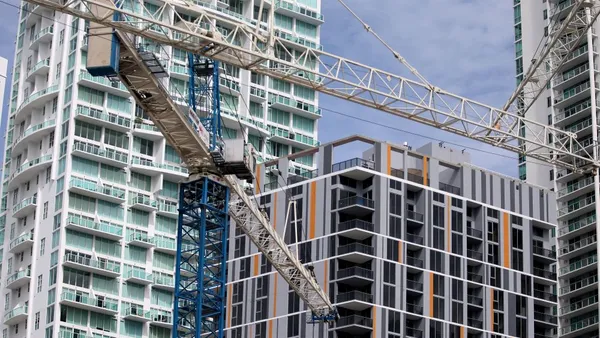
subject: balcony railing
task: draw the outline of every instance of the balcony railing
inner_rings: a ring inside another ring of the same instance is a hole
[[[151,273],[146,273],[145,271],[141,271],[136,269],[131,269],[125,276],[126,279],[132,278],[141,279],[139,280],[153,281],[153,274]]]
[[[467,249],[467,257],[472,258],[478,260],[483,260],[483,254],[480,252],[473,250],[471,250]]]
[[[586,178],[575,183],[576,184],[569,185],[563,189],[562,189],[557,192],[558,197],[561,197],[576,191],[589,185],[593,184],[595,178],[591,177],[586,177]]]
[[[552,293],[541,290],[535,290],[535,288],[533,293],[535,298],[543,299],[548,301],[555,302],[557,301],[557,296]]]
[[[87,191],[94,192],[104,195],[114,197],[120,199],[125,199],[125,190],[107,185],[102,185],[95,182],[88,181],[83,179],[73,177],[70,182],[70,187],[74,187],[82,189]]]
[[[423,291],[423,283],[409,279],[406,279],[405,283],[407,288],[418,291]]]
[[[123,227],[115,225],[106,223],[99,223],[92,220],[83,218],[79,216],[73,215],[69,215],[67,222],[71,224],[77,225],[82,227],[106,233],[112,235],[119,236],[123,236]]]
[[[559,228],[558,232],[558,236],[562,236],[569,233],[588,226],[595,223],[596,221],[596,215],[594,214],[595,215],[588,216],[581,219],[575,222]]]
[[[562,295],[581,289],[590,285],[592,285],[598,283],[598,277],[597,275],[593,275],[591,276],[583,279],[572,283],[570,285],[560,288],[559,291],[560,295]]]
[[[556,257],[556,251],[537,246],[533,246],[532,248],[533,254],[553,259],[557,258]]]
[[[358,277],[363,277],[369,279],[373,279],[373,271],[371,270],[360,267],[352,267],[343,269],[337,271],[337,278],[340,279],[344,278],[357,276]]]
[[[555,123],[563,120],[567,118],[585,110],[591,107],[592,105],[590,100],[584,102],[573,105],[561,110],[561,112],[555,116]]]
[[[370,255],[374,255],[374,247],[359,243],[352,243],[350,244],[349,244],[338,247],[338,255],[342,255],[344,254],[358,252],[358,253],[362,253]]]
[[[361,301],[369,303],[373,303],[373,296],[374,295],[363,292],[357,291],[349,291],[351,292],[341,293],[337,295],[336,299],[338,303],[357,300],[355,301]]]
[[[586,237],[576,242],[572,243],[565,247],[560,248],[560,254],[563,255],[567,254],[585,247],[597,242],[597,236],[595,233],[594,235]]]
[[[553,315],[540,312],[534,311],[534,319],[537,320],[553,324],[557,324],[557,317]]]
[[[482,306],[483,302],[483,299],[480,297],[472,295],[467,295],[467,301],[470,305],[471,304],[479,306]]]
[[[423,313],[423,307],[417,304],[407,303],[406,304],[406,310],[411,313],[422,315]]]
[[[14,206],[12,210],[13,212],[13,214],[28,206],[37,204],[37,197],[35,196],[31,196],[33,197],[26,198],[21,201],[21,202]]]
[[[52,160],[52,155],[45,155],[38,158],[29,161],[19,166],[10,176],[10,180],[15,179],[13,178],[27,169],[35,166],[41,163],[43,163],[48,162]]]
[[[478,283],[482,283],[483,281],[483,277],[480,273],[472,272],[467,272],[467,279],[470,281]]]
[[[595,316],[587,318],[584,319],[576,322],[572,322],[571,324],[564,325],[559,331],[560,336],[561,335],[565,335],[569,333],[578,331],[579,330],[587,328],[594,325],[598,324],[599,320],[599,316],[595,314]]]
[[[598,303],[598,295],[594,295],[592,296],[584,299],[568,305],[563,307],[559,309],[559,314],[561,315],[565,315],[572,312]]]
[[[41,29],[31,40],[31,44],[32,43],[36,41],[43,36],[47,34],[52,34],[53,32],[53,25]]]
[[[19,315],[25,314],[25,316],[28,312],[28,306],[26,305],[23,305],[16,307],[8,312],[4,315],[4,321],[7,321]]]
[[[114,273],[120,273],[121,269],[120,268],[120,263],[114,261],[103,259],[98,260],[78,255],[77,254],[67,253],[64,257],[64,262],[70,262],[79,264],[87,266],[94,268],[108,271]]]
[[[483,235],[483,233],[482,231],[471,227],[466,227],[467,231],[466,232],[468,236],[476,237],[481,239]]]
[[[59,87],[58,85],[54,85],[47,88],[38,91],[25,98],[23,102],[22,102],[17,110],[21,110],[24,106],[40,97],[45,95],[47,94],[54,93],[59,91]]]
[[[334,172],[341,171],[347,169],[356,167],[360,167],[372,170],[376,169],[375,168],[375,163],[371,161],[366,160],[359,158],[353,158],[355,159],[351,159],[341,162],[332,165],[332,171]]]
[[[29,277],[31,277],[31,271],[28,267],[28,269],[18,271],[14,273],[7,278],[6,283],[7,285],[13,282],[22,278]]]
[[[75,141],[73,145],[73,151],[80,151],[92,154],[98,156],[102,157],[126,164],[128,163],[128,153],[118,151],[111,149],[102,150],[99,146],[78,141]]]
[[[102,308],[113,311],[118,311],[118,300],[105,297],[101,298],[92,297],[88,295],[84,294],[79,294],[73,291],[69,290],[64,290],[61,296],[61,300],[65,300],[79,303],[96,307]]]
[[[575,211],[579,210],[585,207],[594,203],[595,203],[595,198],[594,196],[590,196],[583,199],[579,199],[574,203],[568,205],[562,208],[558,209],[558,217],[563,216]]]
[[[373,320],[370,318],[365,317],[356,315],[352,315],[350,316],[342,317],[336,321],[336,327],[340,327],[352,325],[359,325],[371,328],[373,327]]]
[[[290,2],[283,0],[277,0],[275,4],[276,8],[282,8],[313,18],[318,20],[323,21],[324,19],[323,15],[315,11],[302,7],[296,5]]]
[[[563,275],[572,272],[590,265],[596,263],[597,261],[597,255],[592,255],[594,256],[587,257],[578,261],[574,263],[569,264],[569,266],[564,267],[559,270],[560,271],[560,275]]]
[[[28,76],[33,73],[39,69],[43,67],[48,67],[50,64],[50,59],[49,57],[47,58],[42,60],[37,63],[28,71],[27,76]]]
[[[468,326],[469,326],[481,329],[483,328],[483,323],[481,320],[473,318],[468,318],[467,322]]]
[[[410,220],[411,220],[423,223],[422,222],[424,221],[424,215],[415,211],[407,210],[406,213],[406,217]]]
[[[424,267],[424,263],[423,260],[415,257],[409,256],[407,256],[406,259],[407,264],[415,267],[422,268]]]
[[[17,138],[16,137],[14,144],[18,143],[19,142],[23,139],[39,130],[49,127],[55,126],[55,120],[53,119],[35,125],[30,127],[23,132],[24,133]]]
[[[374,224],[369,222],[357,219],[354,220],[346,221],[338,224],[338,231],[344,231],[354,229],[360,229],[368,231],[374,231]]]
[[[21,235],[10,242],[9,249],[11,250],[18,245],[27,241],[32,241],[33,239],[33,233],[29,232],[26,233]]]
[[[536,276],[548,279],[555,280],[556,280],[557,276],[556,273],[548,270],[537,268],[533,268],[533,274]]]
[[[461,194],[461,190],[460,188],[449,184],[439,182],[439,189],[446,192],[457,195],[459,195]]]
[[[100,110],[92,108],[85,106],[78,105],[76,111],[76,115],[86,116],[92,118],[121,126],[125,128],[131,128],[131,119],[114,114],[110,113],[106,113]]]
[[[338,208],[342,208],[357,205],[369,208],[374,208],[374,201],[370,199],[359,196],[350,196],[352,197],[345,198],[338,201]]]
[[[424,240],[422,236],[416,235],[418,234],[407,233],[406,236],[406,240],[413,243],[417,244],[422,245],[424,244]]]

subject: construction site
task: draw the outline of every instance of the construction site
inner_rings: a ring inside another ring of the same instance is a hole
[[[13,61],[0,60],[0,92],[9,87],[0,211],[0,298],[2,338],[447,338],[600,338],[597,221],[600,204],[598,98],[598,39],[600,0],[507,1],[515,18],[506,23],[514,30],[514,58],[505,61],[516,66],[514,91],[497,107],[445,90],[426,78],[396,48],[396,43],[371,27],[365,10],[352,0],[29,0],[18,3],[0,2],[19,16]],[[348,16],[336,33],[342,36],[358,26],[369,45],[380,47],[401,71],[394,72],[356,61],[359,55],[335,55],[321,40],[325,4]],[[322,116],[335,114],[378,126],[375,133],[348,134],[321,142],[321,135],[345,133],[346,125],[319,127]],[[382,139],[387,128],[430,140],[420,144]],[[336,98],[338,110],[322,106],[323,97]],[[374,112],[393,118],[393,127],[378,120]],[[496,156],[502,168],[479,165]],[[345,113],[346,102],[358,108]]]

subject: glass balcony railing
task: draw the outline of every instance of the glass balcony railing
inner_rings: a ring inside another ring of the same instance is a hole
[[[93,76],[86,71],[82,70],[79,76],[79,80],[86,80],[94,82],[105,86],[110,87],[124,91],[127,91],[127,88],[119,81],[110,81],[108,78],[100,76],[96,77]]]
[[[596,221],[596,216],[595,214],[590,216],[585,217],[563,227],[559,228],[558,233],[559,237],[569,233],[588,226],[594,224]]]
[[[163,310],[154,309],[150,309],[150,317],[153,322],[165,323],[169,324],[173,321],[171,313]]]
[[[581,189],[594,183],[594,178],[592,177],[587,177],[582,180],[577,181],[575,184],[571,184],[557,192],[558,196],[558,197],[562,197],[566,195]]]
[[[562,208],[558,209],[558,217],[563,216],[575,211],[579,210],[587,206],[595,203],[595,196],[591,196],[583,199],[579,199],[574,203],[570,203],[566,206]]]
[[[588,246],[597,242],[596,234],[594,234],[594,235],[586,237],[578,241],[571,243],[568,245],[560,248],[560,255],[564,255],[575,251]]]
[[[31,271],[29,268],[24,270],[18,271],[9,276],[6,281],[6,285],[10,284],[22,278],[31,277]]]
[[[157,201],[150,198],[149,196],[138,194],[138,195],[131,198],[130,200],[130,204],[138,204],[147,206],[153,208],[157,208]]]
[[[564,267],[559,270],[560,275],[564,275],[580,269],[595,263],[597,262],[597,255],[592,255],[594,256],[587,257],[580,260],[574,263],[569,264],[568,266]]]
[[[411,266],[419,268],[423,268],[424,266],[424,262],[423,260],[413,256],[408,256],[407,254],[406,259],[406,263]]]
[[[561,315],[565,315],[577,310],[593,305],[598,303],[598,295],[594,295],[592,296],[584,299],[568,305],[563,307],[559,309],[559,314]]]
[[[17,212],[26,207],[37,204],[37,197],[35,196],[31,196],[33,197],[26,198],[24,199],[18,204],[13,207],[13,214],[17,213]]]
[[[599,321],[599,317],[600,316],[597,315],[577,321],[570,324],[563,325],[559,331],[560,336],[561,335],[565,335],[570,333],[573,332],[590,327],[594,325],[597,325]]]
[[[370,303],[374,302],[373,301],[373,295],[368,293],[357,291],[349,291],[351,292],[340,293],[337,295],[336,300],[338,303],[356,300],[365,302]]]
[[[189,171],[185,168],[180,166],[164,163],[159,163],[149,160],[138,157],[133,157],[131,161],[132,166],[133,165],[138,165],[161,169],[177,172],[183,174],[187,174],[188,172]]]
[[[592,275],[592,276],[582,279],[570,284],[570,285],[563,287],[562,286],[559,290],[559,294],[562,295],[584,288],[591,285],[597,284],[598,282],[599,277],[596,275]]]
[[[26,233],[21,235],[10,242],[9,249],[11,250],[15,247],[27,241],[32,241],[33,239],[33,233],[29,232]]]
[[[34,133],[39,130],[54,126],[55,126],[55,121],[54,119],[52,120],[46,121],[42,123],[32,126],[25,130],[22,135],[15,139],[14,145],[20,141],[26,137]]]
[[[24,163],[15,170],[10,176],[10,180],[14,179],[15,177],[24,171],[39,164],[48,162],[52,161],[52,155],[44,155],[44,156],[31,160],[25,163]]]
[[[321,116],[321,110],[315,107],[315,105],[296,100],[283,96],[275,94],[269,94],[269,103],[272,104],[276,103],[287,106],[297,109],[302,110],[315,115]]]
[[[189,68],[185,66],[177,64],[174,64],[170,66],[169,69],[171,73],[175,73],[184,75],[188,76],[189,74]]]
[[[114,114],[110,113],[106,113],[100,110],[84,106],[78,105],[76,111],[76,115],[86,116],[89,117],[118,125],[125,128],[131,128],[131,119],[127,118]]]
[[[128,163],[128,154],[126,153],[111,149],[102,149],[98,146],[91,144],[86,143],[79,141],[75,141],[73,145],[73,151],[80,151],[119,162],[126,164]]]
[[[590,88],[590,82],[588,81],[586,82],[578,85],[564,90],[561,95],[556,98],[555,100],[555,104],[562,102],[583,92]]]
[[[160,129],[154,125],[153,125],[146,123],[135,123],[134,126],[135,129],[143,130],[147,131],[160,133]]]
[[[93,259],[89,257],[86,257],[71,253],[67,253],[64,257],[64,262],[70,262],[87,266],[93,268],[103,270],[114,273],[120,273],[121,269],[119,262],[105,259]]]
[[[374,247],[359,243],[352,243],[347,245],[339,246],[338,249],[338,255],[348,254],[349,253],[362,253],[370,255],[373,255],[374,251]]]
[[[50,65],[50,58],[45,58],[47,59],[42,60],[37,63],[28,71],[27,75],[30,76],[31,74],[44,67],[49,67]]]
[[[18,109],[16,110],[21,110],[24,106],[33,101],[44,95],[58,92],[59,90],[59,86],[57,85],[53,85],[53,86],[43,89],[32,94],[26,98],[24,100],[20,105]]]
[[[536,255],[546,257],[551,259],[555,259],[556,257],[556,251],[548,249],[538,246],[535,245],[532,247],[532,251],[534,255]]]
[[[418,212],[410,210],[408,210],[407,209],[406,214],[407,219],[421,223],[424,222],[424,215]]]
[[[64,290],[61,295],[61,300],[65,300],[79,303],[109,310],[114,311],[118,311],[118,300],[106,297],[98,298],[87,295],[82,293],[78,293],[70,290]]]
[[[276,8],[280,8],[295,12],[318,20],[323,21],[324,18],[323,15],[315,11],[302,7],[295,5],[294,3],[283,0],[277,0],[275,4]]]
[[[53,25],[47,27],[42,29],[31,39],[31,43],[33,43],[40,39],[43,36],[47,34],[53,34]]]
[[[72,178],[69,186],[78,188],[108,196],[114,197],[120,199],[125,199],[125,190],[123,189],[107,185],[101,185],[95,182],[85,180],[77,178]]]
[[[332,165],[332,171],[334,172],[356,167],[360,167],[372,170],[375,170],[375,162],[370,161],[359,158],[353,158],[355,159],[350,159],[342,162],[336,163]]]
[[[22,305],[17,307],[7,312],[4,316],[4,321],[7,321],[19,315],[27,315],[28,311],[28,306],[26,305]]]
[[[250,93],[251,95],[263,98],[266,98],[266,94],[265,90],[252,86],[250,88]]]
[[[373,319],[362,316],[356,315],[349,315],[351,316],[347,316],[339,318],[336,322],[336,327],[341,327],[353,325],[358,325],[371,328],[373,327]]]
[[[350,196],[352,197],[345,198],[338,201],[338,208],[343,208],[356,205],[361,206],[363,206],[369,208],[374,208],[374,201],[370,199],[359,196]]]
[[[569,117],[579,113],[591,107],[592,106],[591,101],[592,100],[587,100],[570,106],[562,110],[557,114],[554,116],[555,122],[559,122]]]
[[[144,311],[142,307],[136,306],[130,306],[125,309],[124,315],[127,316],[135,316],[144,318],[149,319],[151,319],[151,312],[149,311]]]
[[[127,279],[134,278],[142,280],[145,280],[150,282],[153,281],[153,274],[151,273],[146,273],[145,271],[135,270],[137,269],[132,269],[125,274],[125,278]]]
[[[557,85],[581,74],[588,71],[589,69],[589,65],[590,64],[586,63],[584,64],[579,66],[575,68],[563,73],[555,78],[553,81],[553,85]]]
[[[175,283],[175,281],[173,277],[171,276],[160,276],[155,274],[153,278],[154,285],[155,284],[170,287],[174,287]]]
[[[159,248],[169,250],[175,250],[177,249],[177,245],[175,241],[167,238],[161,237],[153,237],[152,241],[158,249]]]
[[[354,229],[360,229],[368,231],[374,231],[374,224],[369,222],[358,219],[347,221],[338,224],[337,229],[337,231],[344,231]]]
[[[89,219],[83,218],[79,216],[73,215],[69,215],[67,219],[68,223],[80,226],[86,228],[106,233],[112,235],[119,236],[123,236],[123,228],[117,225],[105,223],[99,223]]]
[[[150,244],[154,244],[153,243],[152,237],[151,237],[146,233],[138,232],[134,232],[136,233],[131,233],[128,239],[129,242],[136,241]]]
[[[368,279],[373,279],[373,271],[369,269],[367,269],[360,267],[352,267],[343,269],[337,271],[337,278],[340,279],[350,277],[362,277]]]

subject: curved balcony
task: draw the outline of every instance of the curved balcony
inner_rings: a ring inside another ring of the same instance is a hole
[[[359,243],[352,243],[345,245],[337,247],[337,254],[344,257],[338,257],[341,259],[359,264],[365,263],[373,258],[372,256],[374,253],[374,247]]]
[[[34,237],[33,233],[29,232],[26,233],[21,235],[10,242],[9,248],[9,252],[13,253],[20,252],[21,252],[33,246],[33,241],[34,243],[33,237]]]
[[[297,115],[313,119],[317,119],[321,118],[322,114],[321,110],[317,108],[314,104],[312,104],[298,100],[293,99],[288,97],[276,94],[269,94],[268,100],[269,104],[274,108],[280,109],[292,112]]]
[[[125,274],[124,278],[127,282],[128,281],[143,285],[148,285],[152,283],[153,281],[153,277],[152,273],[147,273],[143,271],[133,269],[131,270]]]
[[[42,60],[37,63],[28,71],[27,76],[27,80],[29,80],[33,77],[39,75],[45,75],[49,73],[50,65],[50,58],[45,58],[47,59]]]
[[[116,95],[129,98],[130,94],[125,86],[119,81],[111,81],[105,77],[95,77],[90,74],[85,70],[81,70],[78,79],[79,83],[87,87],[98,90],[110,93]]]
[[[149,160],[135,156],[133,156],[131,162],[131,170],[137,171],[146,175],[153,176],[162,174],[168,179],[173,181],[177,181],[188,176],[188,171],[186,168],[176,165],[165,163],[159,163]]]
[[[130,118],[128,118],[115,114],[111,113],[107,113],[101,110],[85,106],[78,105],[75,113],[75,118],[83,121],[90,122],[94,124],[101,125],[116,130],[123,132],[127,132],[130,130],[132,122]]]
[[[33,196],[28,198],[23,199],[20,203],[14,206],[12,210],[14,219],[15,218],[21,218],[30,213],[35,211],[35,210],[37,206],[37,196]]]
[[[47,121],[34,125],[26,129],[23,134],[15,139],[12,152],[16,154],[26,147],[29,142],[38,142],[43,139],[46,135],[50,134],[55,128],[56,123],[54,119]]]
[[[40,21],[39,20],[43,15],[46,8],[47,7],[37,5],[33,5],[29,4],[30,8],[26,19],[26,27],[29,28],[35,23]]]
[[[31,269],[28,269],[24,270],[18,271],[9,276],[6,280],[6,288],[11,289],[15,289],[29,283],[31,279]]]
[[[9,176],[8,189],[11,190],[24,183],[36,177],[39,172],[51,166],[52,162],[52,155],[45,155],[38,158],[29,161],[24,163],[20,166]]]
[[[47,88],[38,91],[28,96],[19,106],[16,111],[15,119],[15,123],[19,122],[25,119],[25,115],[24,112],[28,112],[32,109],[37,108],[41,108],[47,101],[52,99],[58,96],[59,90],[59,85],[54,85]]]
[[[107,297],[94,297],[87,295],[89,294],[75,292],[71,290],[65,289],[62,293],[60,299],[60,303],[74,307],[94,312],[106,314],[110,315],[114,315],[118,313],[118,300]]]
[[[574,263],[569,264],[569,265],[564,267],[559,270],[559,275],[561,278],[565,278],[575,272],[581,274],[594,269],[596,266],[597,258],[597,254],[589,257],[584,258]]]
[[[77,231],[87,233],[99,237],[106,238],[114,240],[118,240],[122,239],[123,235],[123,227],[117,225],[106,223],[99,223],[94,221],[90,219],[84,218],[78,215],[68,215],[67,221],[66,228],[73,229]]]
[[[33,38],[30,42],[30,49],[35,49],[39,44],[43,43],[47,43],[51,42],[53,35],[54,32],[53,25],[51,25],[40,30]]]
[[[75,177],[72,177],[69,186],[69,190],[76,192],[82,195],[109,201],[115,203],[124,203],[126,199],[125,196],[126,194],[124,189],[122,189],[108,185],[99,184],[96,182],[90,181]]]
[[[344,222],[338,224],[337,229],[340,236],[342,236],[358,240],[363,240],[372,236],[373,236],[372,232],[374,231],[374,225],[375,224],[358,219],[348,221]]]
[[[73,145],[73,154],[90,160],[97,161],[114,166],[122,168],[126,167],[128,164],[128,153],[112,149],[104,149],[97,145],[76,140]]]
[[[11,311],[7,312],[4,316],[4,324],[8,326],[9,325],[13,325],[22,322],[26,321],[28,317],[28,306],[24,305],[22,305],[12,309]]]

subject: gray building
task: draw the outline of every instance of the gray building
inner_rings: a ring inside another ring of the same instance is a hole
[[[468,154],[435,144],[429,144],[413,152],[409,147],[389,144],[358,136],[354,136],[260,165],[255,183],[257,198],[270,217],[273,225],[299,255],[302,261],[313,266],[316,277],[337,307],[341,318],[333,325],[309,324],[305,306],[240,231],[231,234],[228,295],[227,337],[349,337],[553,337],[557,330],[556,304],[555,197],[551,191],[470,165]],[[318,170],[299,172],[289,165],[294,156],[314,155]],[[339,147],[360,149],[358,143],[371,145],[360,157],[337,162]]]

